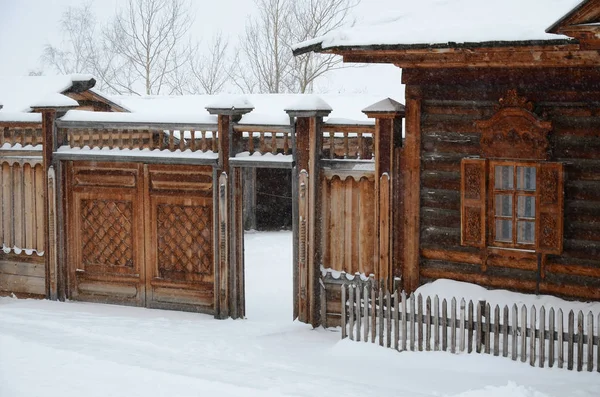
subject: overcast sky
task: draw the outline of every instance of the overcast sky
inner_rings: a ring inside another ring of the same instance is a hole
[[[50,43],[57,46],[61,40],[59,22],[62,14],[68,6],[76,6],[81,4],[83,0],[0,0],[0,75],[25,75],[32,71],[41,69],[40,56],[44,45]],[[366,67],[347,69],[334,72],[319,85],[319,90],[330,93],[369,93],[404,100],[400,84],[400,69],[389,65],[374,65]],[[192,0],[192,8],[197,17],[192,33],[198,39],[205,37],[209,40],[213,32],[220,30],[234,42],[243,31],[245,21],[254,14],[254,0]],[[377,11],[383,9],[380,4],[400,3],[406,0],[363,0],[355,12],[355,18],[359,20],[378,18]],[[91,4],[99,22],[103,23],[112,16],[121,0],[96,0]]]

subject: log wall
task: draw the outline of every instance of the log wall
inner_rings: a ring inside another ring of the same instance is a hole
[[[541,70],[480,73],[461,71],[450,72],[446,70],[437,74],[405,73],[405,82],[419,85],[422,95],[421,137],[420,250],[419,272],[421,284],[439,278],[449,278],[493,287],[562,295],[570,297],[600,299],[600,116],[600,80],[597,72],[573,70]],[[552,153],[550,160],[565,163],[564,228],[564,252],[560,255],[543,255],[539,267],[535,253],[466,247],[460,246],[460,162],[463,157],[480,155],[480,133],[475,126],[475,121],[489,119],[494,113],[498,100],[511,88],[517,88],[520,95],[535,103],[534,112],[542,118],[552,122],[553,130],[549,133]]]

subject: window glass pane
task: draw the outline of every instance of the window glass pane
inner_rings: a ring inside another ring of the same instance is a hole
[[[532,191],[536,190],[536,167],[526,167],[518,166],[517,169],[517,189],[521,190]]]
[[[508,220],[496,219],[495,224],[496,222],[496,230],[495,237],[496,241],[508,242],[512,242],[512,220]]]
[[[535,218],[535,197],[529,196],[518,196],[517,213],[519,218]]]
[[[495,166],[495,189],[501,189],[505,190],[514,188],[514,176],[513,174],[514,170],[513,166]]]
[[[525,221],[518,221],[517,224],[518,233],[517,234],[517,239],[518,243],[527,244],[533,244],[535,241],[535,222]]]
[[[495,216],[504,216],[513,217],[513,210],[512,206],[513,196],[511,195],[503,195],[500,194],[496,195],[495,210]]]

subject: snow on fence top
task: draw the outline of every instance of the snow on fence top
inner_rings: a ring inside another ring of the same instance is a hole
[[[0,102],[4,105],[0,112],[0,118],[3,113],[8,112],[13,113],[12,118],[15,119],[19,112],[26,113],[30,112],[32,106],[37,106],[41,105],[48,106],[64,106],[69,98],[65,97],[61,94],[72,87],[74,83],[82,81],[89,81],[94,77],[87,75],[61,75],[57,76],[0,76]],[[74,101],[70,100],[69,106],[78,104]],[[28,122],[27,116],[21,116]],[[22,121],[20,120],[9,120],[12,121]]]
[[[546,29],[578,5],[582,0],[511,0],[493,1],[471,0],[423,0],[416,2],[399,2],[385,10],[386,18],[365,23],[352,28],[340,29],[320,37],[297,44],[293,48],[295,52],[301,53],[316,47],[324,48],[387,45],[421,45],[425,47],[436,44],[528,41],[565,40],[570,38],[565,36],[546,33]]]
[[[136,117],[146,122],[153,122],[159,117],[163,123],[167,119],[176,120],[180,123],[183,115],[200,118],[209,117],[206,107],[218,108],[217,107],[229,108],[238,103],[255,108],[250,112],[244,115],[239,124],[249,125],[289,126],[290,120],[284,109],[291,109],[306,98],[312,104],[316,104],[315,96],[299,94],[251,94],[249,95],[195,95],[173,96],[114,96],[109,98],[122,105],[137,116],[128,116],[124,113],[115,113],[113,121],[117,121],[122,117],[124,122],[127,117]],[[382,99],[381,96],[358,94],[350,95],[318,95],[321,101],[326,102],[333,110],[325,121],[340,124],[374,124],[374,120],[368,118],[361,110]],[[102,117],[92,115],[91,112],[81,113],[78,117]],[[70,120],[75,111],[70,111],[62,120]]]

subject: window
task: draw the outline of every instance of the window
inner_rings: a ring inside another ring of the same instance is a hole
[[[531,250],[550,253],[559,253],[562,249],[562,215],[563,187],[562,164],[545,162],[528,162],[475,159],[463,159],[461,166],[461,245],[483,247],[487,246]]]
[[[536,208],[536,164],[508,162],[490,162],[491,194],[493,216],[492,227],[492,241],[494,245],[515,248],[533,249],[535,242]]]

